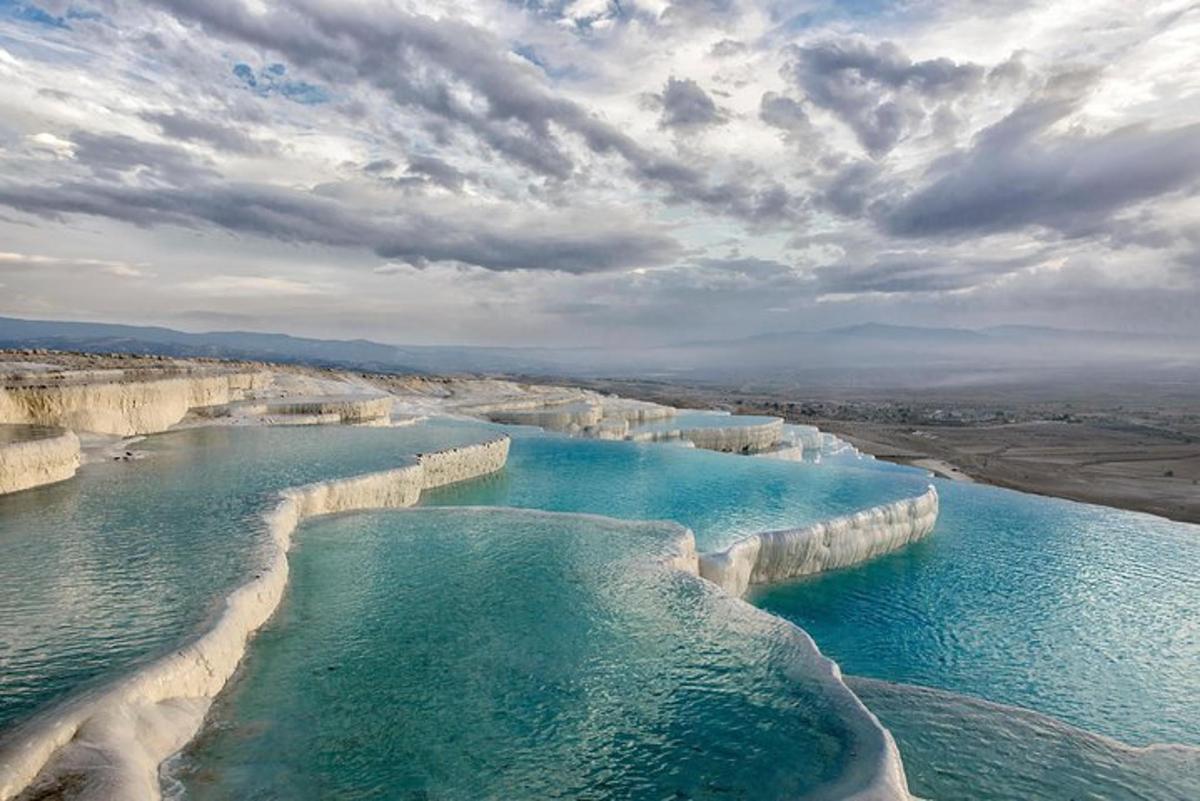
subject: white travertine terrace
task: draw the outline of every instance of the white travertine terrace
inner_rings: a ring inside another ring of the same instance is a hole
[[[306,422],[361,423],[388,419],[391,414],[394,398],[389,395],[372,394],[285,398],[280,400],[261,400],[239,401],[194,409],[192,413],[203,418],[258,417],[283,417]]]
[[[769,449],[758,452],[754,455],[764,458],[769,458],[784,461],[803,461],[805,451],[803,446],[800,443],[784,441]]]
[[[0,422],[62,427],[78,431],[128,436],[164,431],[179,421],[193,408],[228,403],[267,383],[270,374],[260,371],[218,370],[174,371],[164,375],[135,371],[81,371],[34,380],[26,379],[6,383],[0,390]]]
[[[799,424],[791,424],[786,427],[788,432],[791,436],[792,440],[806,449],[812,451],[821,450],[823,439],[822,433],[816,426]]]
[[[81,462],[80,439],[72,431],[58,431],[46,436],[12,442],[0,442],[0,495],[66,480],[74,475]]]
[[[736,597],[744,595],[750,585],[770,583],[856,564],[892,551],[926,536],[935,526],[939,508],[937,490],[931,484],[925,494],[799,528],[754,534],[734,543],[723,551],[700,555],[700,574]]]
[[[0,741],[0,801],[12,798],[26,788],[36,794],[70,782],[73,797],[85,799],[159,799],[159,766],[197,734],[210,704],[238,666],[250,638],[276,610],[285,589],[288,573],[286,554],[296,527],[306,518],[345,511],[413,506],[424,490],[495,472],[505,465],[510,441],[504,437],[484,443],[418,455],[413,463],[392,470],[307,485],[283,491],[276,507],[266,515],[271,547],[265,568],[227,598],[223,615],[203,636],[116,684],[33,719]],[[807,572],[846,564],[900,547],[902,536],[883,533],[890,514],[877,509],[794,532],[773,532],[748,539],[760,541],[748,569],[733,571],[748,580],[731,583],[712,569],[724,555],[697,556],[693,538],[686,528],[665,566],[708,579],[738,597],[751,576],[767,581],[794,574],[798,564]],[[830,790],[830,797],[858,801],[910,801],[902,763],[893,738],[844,683],[837,665],[823,656],[805,632],[780,621],[793,636],[804,638],[812,650],[814,666],[829,683],[831,697],[843,710],[854,737],[857,760]],[[829,549],[855,557],[794,557],[805,531],[847,531],[850,541]],[[912,533],[923,527],[915,510],[925,508],[931,528],[936,512],[936,493],[881,509],[905,506]],[[746,539],[727,550],[729,562],[741,565]],[[878,538],[885,546],[862,543]],[[763,552],[774,555],[764,567]],[[904,529],[897,515],[893,528]]]
[[[641,432],[630,435],[630,440],[642,442],[656,442],[676,440],[688,441],[698,448],[723,452],[742,453],[756,453],[774,448],[780,441],[784,423],[781,419],[774,418],[766,422],[749,425],[733,425],[726,427],[686,428],[661,431]]]
[[[296,527],[308,517],[354,510],[409,507],[417,502],[423,490],[495,472],[506,464],[509,443],[506,437],[486,443],[425,454],[397,469],[299,487],[282,492],[277,506],[266,515],[270,547],[265,568],[226,599],[224,610],[212,628],[196,640],[114,684],[36,717],[0,738],[0,801],[14,798],[26,788],[35,793],[69,783],[75,799],[158,799],[160,763],[183,748],[199,729],[212,700],[237,668],[250,638],[274,612],[284,594],[288,573],[286,554]],[[355,408],[317,409],[310,404],[330,399],[314,398],[241,402],[248,392],[264,388],[269,373],[225,371],[144,378],[95,374],[77,382],[27,381],[0,388],[0,422],[66,425],[82,430],[128,435],[166,430],[191,410],[216,417],[220,408],[262,406],[261,414],[326,415],[353,420],[388,414],[392,399],[366,395],[338,400]],[[753,535],[719,553],[697,556],[691,534],[667,566],[708,579],[737,598],[750,586],[853,564],[896,549],[927,534],[936,520],[938,497],[932,487],[925,495],[808,527]],[[632,424],[675,415],[670,407],[602,396],[586,390],[555,389],[460,406],[461,411],[559,430],[567,429],[596,438],[625,439]],[[906,801],[910,799],[898,750],[892,737],[845,685],[835,664],[821,656],[814,643],[812,649],[854,731],[859,759],[829,797],[867,801]],[[635,437],[642,440],[682,439],[703,448],[796,458],[810,441],[819,449],[829,437],[813,429],[788,438],[779,419],[758,425],[664,431]],[[805,639],[805,632],[780,621]]]
[[[276,507],[265,516],[270,539],[265,568],[227,597],[223,611],[212,627],[197,639],[114,684],[36,717],[7,735],[0,744],[0,799],[6,801],[27,788],[39,793],[70,783],[73,798],[132,801],[160,798],[158,772],[160,764],[183,747],[198,732],[211,701],[230,678],[244,654],[249,638],[269,619],[282,599],[288,576],[287,554],[295,528],[308,517],[355,510],[406,507],[415,504],[423,490],[501,470],[507,461],[509,438],[501,437],[487,442],[418,455],[411,463],[396,469],[306,485],[283,491]]]
[[[632,425],[672,417],[678,412],[673,407],[647,402],[609,396],[578,390],[579,397],[562,397],[551,403],[541,402],[531,406],[529,398],[461,407],[460,411],[484,416],[496,423],[536,426],[547,430],[574,434],[590,438],[616,440],[627,439]]]
[[[488,413],[487,417],[494,422],[505,424],[537,426],[551,431],[570,432],[578,432],[599,425],[604,418],[604,411],[601,406],[588,403],[572,403],[531,409],[498,410]]]
[[[784,422],[776,417],[758,424],[702,427],[684,427],[652,431],[632,431],[635,424],[672,418],[679,412],[675,408],[654,403],[597,394],[577,389],[574,394],[557,395],[549,402],[543,397],[510,397],[500,401],[459,405],[458,412],[486,417],[494,423],[528,425],[590,438],[644,442],[685,441],[699,448],[724,452],[757,453],[773,449],[783,441]],[[799,458],[799,452],[792,451],[782,458]]]

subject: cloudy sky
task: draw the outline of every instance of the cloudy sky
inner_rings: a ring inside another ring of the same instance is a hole
[[[235,328],[416,343],[636,345],[871,322],[971,326],[1017,323],[1200,335],[1200,5],[1187,0],[1025,2],[842,0],[831,2],[723,0],[452,0],[410,3],[384,0],[0,0],[0,315],[163,324],[190,330]]]

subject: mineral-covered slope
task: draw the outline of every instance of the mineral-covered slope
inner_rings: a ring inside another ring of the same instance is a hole
[[[93,371],[59,374],[42,378],[13,380],[0,387],[0,422],[63,427],[74,431],[129,436],[163,431],[183,419],[190,409],[229,403],[266,384],[270,375],[263,371],[224,369],[163,371]]]
[[[56,430],[28,438],[12,439],[0,438],[0,495],[64,480],[73,477],[80,463],[80,441],[72,431]]]
[[[931,484],[928,491],[921,496],[871,508],[852,515],[832,519],[800,528],[755,534],[738,541],[724,550],[700,556],[700,574],[737,597],[743,595],[751,584],[764,584],[856,564],[889,552],[922,538],[933,529],[938,513],[938,493]]]

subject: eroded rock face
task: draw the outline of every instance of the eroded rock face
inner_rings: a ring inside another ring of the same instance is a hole
[[[160,432],[179,422],[191,408],[229,403],[266,384],[270,375],[260,371],[213,370],[209,371],[183,371],[158,375],[111,371],[72,373],[38,382],[29,380],[11,382],[0,389],[0,422],[63,427],[71,430],[125,436]]]
[[[935,526],[939,508],[937,490],[931,485],[924,495],[868,509],[852,515],[832,519],[800,528],[760,533],[742,539],[720,552],[700,555],[700,572],[703,577],[719,585],[732,595],[743,596],[750,585],[770,583],[860,563],[897,549],[926,536]]]
[[[0,495],[65,480],[74,476],[81,462],[80,440],[73,432],[55,429],[33,433],[27,437],[12,436],[0,438]]]

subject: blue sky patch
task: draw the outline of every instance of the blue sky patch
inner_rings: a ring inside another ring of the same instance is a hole
[[[512,52],[539,68],[548,77],[555,80],[574,78],[579,76],[579,70],[572,65],[562,66],[553,66],[543,58],[532,45],[521,44],[513,48]]]
[[[324,88],[306,81],[286,80],[287,70],[286,65],[279,63],[272,63],[257,71],[248,63],[240,62],[233,66],[232,73],[246,87],[262,97],[267,97],[277,94],[294,102],[306,105],[316,105],[331,101],[331,94]]]
[[[0,15],[8,16],[23,21],[51,28],[65,29],[69,28],[65,18],[56,16],[33,4],[20,2],[12,0],[0,0]]]

